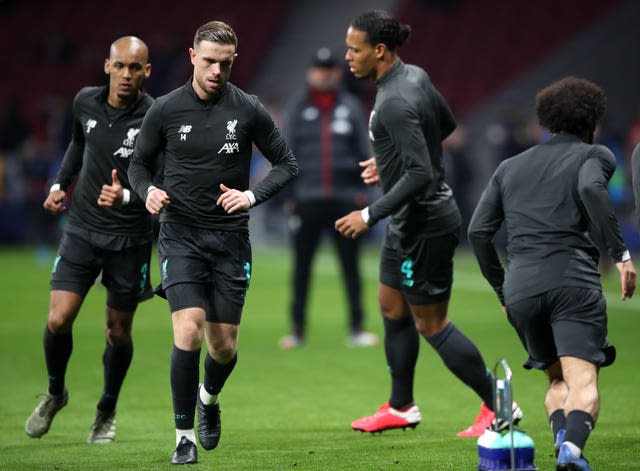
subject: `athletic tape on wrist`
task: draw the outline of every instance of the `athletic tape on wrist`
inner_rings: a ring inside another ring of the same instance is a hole
[[[368,225],[370,220],[369,207],[366,207],[362,210],[361,211],[361,216],[363,220]]]
[[[255,196],[251,190],[245,190],[243,193],[246,195],[249,200],[250,204],[250,207],[254,206],[255,202],[256,204],[256,200]]]

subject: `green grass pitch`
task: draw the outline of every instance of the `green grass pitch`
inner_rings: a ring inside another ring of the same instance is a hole
[[[454,434],[472,422],[481,401],[449,373],[431,347],[422,341],[415,382],[415,396],[424,420],[415,430],[386,432],[375,436],[353,432],[349,423],[356,417],[371,414],[388,397],[389,383],[382,347],[355,350],[343,344],[347,334],[344,292],[334,254],[325,248],[317,257],[309,306],[309,333],[306,347],[284,353],[276,343],[288,330],[287,310],[290,299],[290,256],[286,246],[255,248],[253,276],[244,312],[239,343],[239,361],[221,396],[223,435],[218,449],[208,452],[199,447],[199,463],[192,469],[239,470],[477,470],[476,439],[458,439]],[[93,288],[74,327],[74,349],[67,374],[70,403],[56,418],[49,433],[40,439],[30,439],[24,432],[24,423],[46,387],[42,337],[48,306],[49,256],[45,265],[32,249],[0,249],[0,470],[169,470],[174,441],[169,380],[169,363],[172,341],[169,310],[164,300],[157,298],[140,305],[134,325],[135,356],[118,403],[117,440],[112,445],[89,445],[85,443],[102,386],[103,310],[105,291],[99,284]],[[602,411],[585,453],[595,470],[640,469],[640,378],[637,365],[640,358],[639,300],[620,302],[615,269],[604,278],[609,308],[609,338],[618,348],[618,362],[601,372]],[[508,360],[514,372],[514,394],[525,414],[522,427],[536,442],[536,463],[540,470],[554,469],[551,434],[542,405],[546,384],[542,373],[522,370],[523,350],[469,253],[461,249],[456,257],[455,281],[449,316],[476,343],[491,368],[500,357]],[[375,247],[367,247],[362,260],[367,327],[382,335],[376,299],[378,253]],[[154,261],[153,282],[158,281],[158,269]]]

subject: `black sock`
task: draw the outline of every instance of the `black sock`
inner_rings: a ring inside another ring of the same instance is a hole
[[[170,375],[173,403],[175,425],[177,429],[186,430],[194,428],[195,409],[196,405],[199,375],[199,369],[200,349],[193,351],[186,351],[174,346],[172,351]]]
[[[493,409],[492,379],[480,353],[474,344],[451,322],[440,332],[426,339],[438,353],[449,370],[464,383],[475,391],[489,408]]]
[[[556,409],[549,417],[549,422],[552,430],[554,441],[557,434],[560,429],[566,429],[566,418],[564,414],[564,409]]]
[[[132,361],[133,353],[133,343],[130,338],[127,343],[114,346],[107,343],[103,355],[104,377],[104,389],[100,400],[97,407],[100,411],[109,412],[115,410],[116,404],[120,390],[129,367]]]
[[[414,403],[413,392],[414,372],[419,350],[419,337],[412,316],[397,320],[383,318],[385,332],[384,341],[387,362],[391,377],[391,396],[389,402],[392,408],[402,409]]]
[[[44,334],[44,344],[45,358],[49,380],[48,393],[55,395],[59,395],[63,393],[65,388],[65,376],[67,367],[73,348],[72,333],[53,334],[46,326]]]
[[[579,410],[574,410],[567,414],[566,421],[565,441],[571,442],[582,450],[584,449],[587,440],[595,425],[595,420],[589,413]]]
[[[208,352],[205,357],[204,374],[204,387],[207,392],[212,395],[216,395],[220,393],[228,377],[229,377],[235,366],[237,361],[237,351],[231,361],[225,364],[220,363],[213,359]]]

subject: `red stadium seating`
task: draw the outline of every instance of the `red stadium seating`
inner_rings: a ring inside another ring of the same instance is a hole
[[[151,61],[158,72],[149,82],[156,96],[185,83],[192,69],[187,53],[196,28],[208,20],[219,19],[229,22],[239,36],[238,57],[231,80],[241,88],[247,88],[258,71],[265,51],[274,37],[291,0],[270,0],[268,8],[253,0],[235,0],[231,2],[216,2],[206,1],[185,3],[166,0],[113,0],[107,3],[72,0],[53,1],[39,0],[10,1],[0,3],[0,40],[6,52],[0,60],[5,73],[0,76],[0,104],[11,96],[19,101],[32,128],[42,126],[41,113],[47,96],[54,96],[69,102],[80,87],[87,85],[97,85],[107,83],[101,69],[111,41],[123,35],[137,35],[147,42],[151,51]]]
[[[620,1],[580,0],[559,1],[553,0],[523,1],[484,0],[452,0],[446,1],[402,0],[398,13],[400,20],[411,25],[413,33],[399,52],[405,62],[418,64],[424,67],[455,110],[456,114],[463,115],[483,100],[490,96],[570,38],[611,11]]]

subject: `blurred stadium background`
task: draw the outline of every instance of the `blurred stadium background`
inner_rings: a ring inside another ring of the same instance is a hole
[[[212,18],[228,21],[239,35],[239,55],[230,80],[251,93],[258,94],[278,121],[291,92],[303,86],[305,68],[313,51],[323,44],[343,53],[346,27],[359,12],[375,7],[390,10],[414,29],[409,41],[399,52],[403,60],[423,66],[452,105],[461,126],[447,142],[446,166],[465,218],[469,217],[481,190],[498,162],[544,137],[533,116],[533,98],[536,91],[553,80],[572,73],[592,80],[604,87],[609,97],[608,111],[598,139],[615,152],[620,166],[610,186],[629,246],[640,249],[633,211],[629,166],[630,151],[640,139],[640,2],[632,0],[543,0],[533,1],[469,0],[290,0],[214,2],[196,1],[186,3],[163,0],[113,0],[106,4],[76,0],[0,0],[0,40],[3,45],[0,91],[0,244],[56,245],[63,220],[50,217],[41,209],[43,201],[70,137],[70,105],[80,86],[106,83],[102,65],[112,39],[134,33],[149,44],[154,72],[146,87],[153,96],[159,96],[186,82],[192,69],[186,53],[196,27]],[[279,241],[286,237],[284,217],[276,200],[254,210],[252,226],[254,243]],[[375,91],[371,84],[353,80],[347,70],[347,86],[358,93],[368,114]],[[256,159],[255,175],[259,178],[263,161]]]
[[[0,178],[0,300],[5,308],[0,326],[0,402],[2,446],[1,470],[167,469],[172,439],[168,367],[170,332],[166,303],[158,297],[140,306],[135,328],[136,356],[120,404],[118,449],[82,447],[101,379],[103,288],[92,289],[75,329],[78,333],[68,377],[75,398],[45,441],[33,442],[22,433],[24,421],[45,383],[41,338],[47,306],[49,268],[65,219],[48,216],[41,206],[70,138],[70,106],[80,87],[107,83],[101,67],[113,39],[133,33],[149,44],[154,72],[146,88],[157,97],[185,83],[192,72],[187,52],[196,28],[211,18],[228,21],[239,35],[239,55],[232,74],[232,82],[259,96],[278,121],[291,92],[304,86],[304,71],[314,50],[325,44],[342,54],[346,27],[358,13],[371,8],[388,9],[414,28],[408,43],[398,51],[403,60],[423,66],[452,105],[461,126],[446,143],[446,166],[466,221],[497,163],[545,137],[532,112],[535,91],[569,73],[591,79],[606,89],[610,105],[598,139],[610,147],[618,159],[618,169],[610,186],[628,246],[640,251],[631,187],[629,157],[640,137],[640,3],[636,0],[540,0],[536,1],[466,0],[234,0],[230,2],[149,0],[97,2],[74,0],[0,0]],[[225,470],[286,469],[472,469],[476,462],[475,442],[452,439],[477,410],[478,398],[457,383],[430,351],[421,354],[416,381],[416,400],[425,406],[425,424],[412,433],[383,435],[383,439],[354,434],[347,425],[352,418],[370,411],[387,387],[382,348],[355,350],[343,346],[344,303],[336,263],[325,250],[319,257],[309,316],[313,328],[308,348],[286,353],[277,348],[277,338],[286,332],[290,253],[283,245],[287,238],[285,216],[277,199],[252,210],[252,241],[259,257],[242,327],[242,367],[237,370],[226,394],[224,451],[201,459]],[[610,332],[619,350],[618,363],[602,374],[603,413],[588,456],[599,469],[638,469],[640,411],[635,405],[639,382],[636,302],[618,302],[618,281],[614,272],[604,277],[610,316]],[[488,363],[505,356],[517,372],[516,393],[527,414],[526,427],[536,441],[540,470],[552,467],[547,424],[539,402],[545,387],[539,375],[520,370],[523,352],[468,252],[457,255],[452,309],[456,322],[476,340]],[[371,246],[363,256],[364,298],[370,328],[382,335],[376,304],[377,250]],[[371,84],[353,80],[346,71],[347,85],[360,96],[368,114],[376,90]],[[265,160],[255,158],[255,178],[260,178]],[[438,391],[446,391],[446,401],[438,401]],[[278,413],[286,403],[287,414]]]

